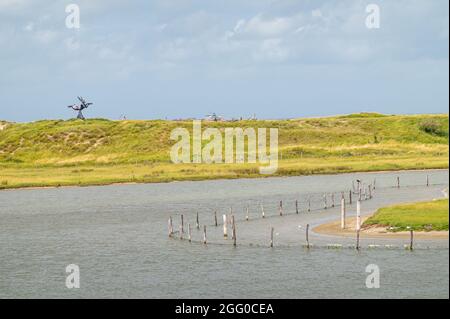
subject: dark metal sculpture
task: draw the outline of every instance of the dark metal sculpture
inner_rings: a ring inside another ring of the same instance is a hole
[[[82,103],[78,105],[76,104],[68,106],[68,108],[72,108],[73,110],[78,111],[77,119],[85,120],[84,115],[83,117],[82,110],[83,110],[87,108],[94,103],[89,103],[84,100],[84,98],[78,96],[77,99]]]

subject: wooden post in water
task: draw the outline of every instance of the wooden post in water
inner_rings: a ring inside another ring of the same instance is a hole
[[[179,239],[182,240],[183,238],[183,233],[182,228],[183,228],[181,224],[180,223],[179,230]]]
[[[311,199],[312,198],[308,197],[308,212],[312,211],[311,210]]]
[[[411,252],[414,248],[414,235],[413,230],[414,229],[410,228],[410,245],[409,249]]]
[[[374,178],[373,183],[373,190],[377,189],[376,188],[376,178]]]
[[[352,190],[350,190],[349,195],[349,204],[352,205]]]
[[[233,240],[235,239],[234,236],[235,235],[234,230],[234,215],[231,215],[229,219],[230,224],[231,228],[231,239]]]
[[[359,250],[360,250],[360,230],[357,230],[357,236],[356,249]]]
[[[188,223],[188,238],[189,242],[192,242],[192,236],[191,229],[191,225],[192,224]]]
[[[207,236],[206,229],[206,225],[204,225],[203,230],[203,242],[206,246],[207,242]]]
[[[262,216],[263,220],[265,218],[265,214],[264,207],[261,203],[261,208]]]
[[[397,188],[400,188],[400,178],[398,175],[397,180]]]
[[[247,205],[246,210],[246,221],[250,220],[249,219],[249,208]]]
[[[331,196],[332,200],[332,206],[334,209],[335,205],[335,196],[334,191]]]
[[[236,240],[237,242],[236,233],[236,228],[235,219],[233,215],[232,220],[232,232],[233,242],[233,246],[237,247],[236,246]]]
[[[184,233],[184,217],[182,213],[181,216],[181,233]]]
[[[429,175],[427,175],[426,178],[426,186],[429,187]]]
[[[169,217],[168,224],[168,231],[169,237],[172,237],[174,231],[173,230],[173,226],[172,217]]]
[[[296,214],[299,214],[298,204],[298,200],[295,201]]]
[[[219,226],[218,225],[217,215],[217,211],[215,211],[214,214],[215,227]]]
[[[356,224],[356,230],[359,231],[360,231],[361,227],[361,202],[359,199],[357,202],[357,207]]]
[[[308,250],[310,248],[309,237],[309,229],[310,225],[308,223],[306,226],[306,238],[307,246]]]
[[[227,238],[228,237],[227,226],[227,215],[225,214],[223,214],[223,232],[224,238]]]
[[[275,228],[271,227],[271,235],[270,244],[270,248],[273,248],[274,244],[274,229]]]
[[[369,185],[368,187],[369,195],[369,199],[372,199],[373,195],[372,197],[372,185]]]
[[[345,229],[346,227],[346,213],[345,200],[343,197],[341,200],[341,229]]]
[[[327,209],[327,198],[325,193],[323,196],[324,205],[324,209]]]
[[[282,201],[280,201],[279,206],[279,212],[280,216],[283,216],[283,210]]]
[[[200,229],[199,218],[199,214],[197,211],[196,218],[196,228],[199,229]]]

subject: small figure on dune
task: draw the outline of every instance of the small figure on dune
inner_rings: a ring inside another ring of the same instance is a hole
[[[68,108],[72,108],[73,110],[78,111],[77,119],[85,120],[84,115],[83,117],[82,110],[83,110],[87,108],[94,103],[89,103],[84,100],[85,99],[81,97],[77,97],[81,104],[78,105],[76,104],[68,106]]]

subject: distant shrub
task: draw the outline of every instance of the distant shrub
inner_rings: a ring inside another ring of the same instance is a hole
[[[421,130],[426,133],[439,136],[446,136],[448,133],[443,130],[441,125],[438,121],[431,119],[426,119],[421,122],[419,126],[420,130]]]
[[[8,181],[7,180],[3,180],[1,183],[2,186],[7,186],[8,185]]]

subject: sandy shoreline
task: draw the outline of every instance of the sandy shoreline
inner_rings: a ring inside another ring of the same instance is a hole
[[[134,182],[130,181],[124,182],[110,182],[95,184],[97,183],[79,185],[77,184],[71,185],[49,186],[36,186],[14,187],[0,188],[0,192],[4,191],[27,190],[49,189],[66,188],[100,187],[107,186],[123,185],[146,184],[154,184],[169,183],[186,182],[220,180],[245,179],[270,178],[296,177],[305,176],[315,176],[334,175],[357,174],[359,173],[364,174],[391,173],[395,172],[402,173],[408,172],[443,171],[448,171],[450,168],[432,168],[430,169],[420,169],[390,170],[368,171],[360,171],[341,173],[318,174],[302,175],[277,175],[269,177],[248,177],[226,178],[208,178],[196,180],[194,179],[162,181],[154,182]]]
[[[319,234],[348,237],[354,238],[356,235],[355,225],[356,227],[356,217],[351,217],[346,220],[347,227],[343,231],[341,228],[341,224],[340,220],[335,221],[323,224],[313,228],[313,231]],[[386,227],[372,226],[363,228],[360,233],[361,238],[369,238],[406,239],[410,238],[410,232],[387,232]],[[414,237],[418,239],[449,239],[449,231],[442,231],[418,232],[414,232]],[[362,222],[363,222],[371,216],[362,217]]]

